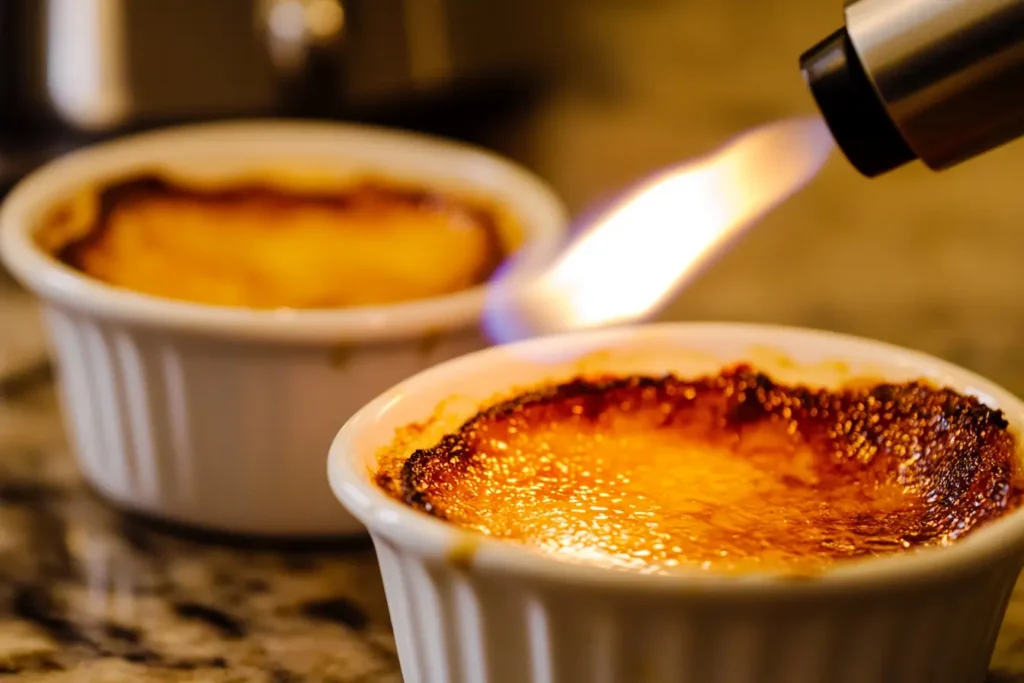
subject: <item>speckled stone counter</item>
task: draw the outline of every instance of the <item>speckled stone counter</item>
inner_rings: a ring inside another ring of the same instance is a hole
[[[7,386],[0,412],[0,677],[10,674],[23,681],[224,681],[396,683],[401,680],[373,549],[364,539],[341,547],[260,549],[161,530],[149,523],[118,515],[81,486],[76,470],[60,441],[52,389],[42,380],[33,386]]]
[[[0,276],[0,673],[18,681],[324,681],[378,683],[401,681],[372,547],[262,550],[191,538],[118,515],[82,487],[66,448],[31,301]],[[811,187],[773,215],[672,305],[667,318],[748,320],[812,326],[871,336],[919,348],[980,372],[1024,395],[1024,142],[938,176],[915,166],[871,182],[860,178],[837,157]],[[538,170],[578,211],[645,171],[709,150],[746,126],[812,109],[794,61],[801,51],[841,23],[841,3],[812,0],[718,0],[711,2],[585,0],[590,12],[580,16],[576,74],[538,107],[493,131],[487,142]],[[1023,583],[1012,601],[996,651],[990,683],[1024,683],[1024,587]]]

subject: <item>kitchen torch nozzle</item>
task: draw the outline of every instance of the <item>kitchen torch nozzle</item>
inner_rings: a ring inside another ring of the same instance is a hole
[[[800,60],[805,79],[837,143],[853,166],[868,177],[878,176],[918,158],[933,170],[945,169],[1024,135],[1024,0],[854,0],[845,6],[845,26],[803,54]]]

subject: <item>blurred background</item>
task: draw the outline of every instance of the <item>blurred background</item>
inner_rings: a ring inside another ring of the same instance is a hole
[[[816,110],[797,65],[800,54],[843,24],[843,0],[0,0],[0,197],[19,179],[50,159],[91,141],[170,124],[236,117],[308,117],[371,122],[442,134],[488,147],[519,161],[548,181],[576,215],[650,171],[709,151],[748,127]],[[863,335],[922,349],[986,375],[1024,396],[1024,142],[1016,142],[941,174],[914,163],[872,181],[862,178],[837,151],[817,180],[763,222],[671,304],[664,317],[679,320],[736,320],[809,326]],[[43,466],[71,481],[68,459],[39,459],[42,444],[63,448],[54,399],[46,389],[33,393],[24,387],[47,375],[45,345],[33,301],[0,269],[0,442],[26,464],[32,483]],[[35,564],[69,556],[59,518],[42,508],[26,517],[30,550],[9,546],[35,577]],[[1024,611],[1010,609],[997,655],[998,667],[1024,668]],[[128,565],[134,573],[144,560],[132,556]],[[21,462],[5,454],[6,465]]]
[[[708,151],[747,127],[815,109],[797,66],[798,55],[843,23],[840,0],[516,0],[63,0],[1,0],[0,5],[0,192],[46,160],[89,141],[172,123],[230,117],[298,116],[375,122],[448,135],[490,147],[527,165],[551,183],[576,213],[653,169]],[[872,181],[861,178],[837,152],[818,181],[771,216],[674,303],[665,317],[679,319],[747,320],[813,326],[866,335],[923,349],[991,376],[1019,393],[1024,391],[1024,364],[1017,361],[1024,333],[1024,200],[1020,193],[1024,146],[1018,142],[939,175],[916,163]],[[7,367],[38,361],[41,345],[30,301],[6,280],[0,294]]]

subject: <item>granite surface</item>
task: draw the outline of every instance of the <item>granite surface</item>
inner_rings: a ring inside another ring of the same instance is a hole
[[[32,301],[0,275],[0,675],[21,681],[324,681],[381,683],[401,680],[380,581],[371,547],[261,548],[197,538],[119,515],[83,488],[66,447]],[[941,175],[914,165],[872,182],[860,178],[837,156],[809,189],[776,212],[674,303],[665,316],[676,319],[733,319],[805,325],[866,335],[919,348],[980,372],[1024,395],[1024,195],[1024,143],[1018,143]],[[587,0],[589,12],[581,16],[573,77],[533,109],[492,129],[486,141],[545,175],[576,211],[653,168],[709,150],[746,126],[813,109],[794,64],[797,54],[841,23],[841,3],[812,0],[720,0],[709,2]],[[1011,603],[996,650],[990,683],[1024,682],[1024,587],[1022,583]]]

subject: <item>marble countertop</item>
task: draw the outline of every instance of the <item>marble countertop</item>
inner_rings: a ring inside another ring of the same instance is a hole
[[[401,681],[381,584],[370,545],[310,548],[258,548],[193,537],[122,516],[84,490],[66,447],[33,302],[0,273],[0,673],[21,681],[324,681],[378,683]],[[1019,189],[1024,166],[1024,143],[1017,143],[941,175],[915,165],[873,181],[862,180],[837,156],[810,188],[776,212],[678,299],[665,315],[674,319],[747,320],[811,326],[865,335],[919,348],[980,372],[1024,395],[1024,202]],[[577,74],[535,108],[493,128],[486,141],[543,174],[577,211],[652,168],[705,152],[747,126],[813,109],[794,62],[801,51],[840,25],[841,3],[804,0],[694,2],[587,0],[590,11],[580,17]],[[1024,588],[1014,594],[996,650],[990,683],[1024,683]]]
[[[371,544],[365,539],[329,546],[260,546],[252,543],[197,535],[119,514],[84,487],[65,445],[52,381],[44,367],[38,365],[0,380],[0,675],[27,682],[186,681],[401,683],[380,577]],[[9,286],[0,296],[13,296]]]

